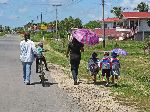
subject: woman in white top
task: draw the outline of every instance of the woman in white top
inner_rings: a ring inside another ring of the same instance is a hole
[[[35,58],[36,50],[34,42],[30,40],[30,35],[29,33],[25,33],[24,36],[24,41],[23,39],[20,43],[20,59],[22,63],[23,67],[23,75],[24,83],[27,85],[31,84],[30,83],[31,68],[31,66]]]

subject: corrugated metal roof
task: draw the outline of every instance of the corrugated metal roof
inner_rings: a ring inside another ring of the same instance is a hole
[[[117,22],[121,20],[118,18],[105,18],[104,21],[107,22]],[[102,23],[102,20],[101,21]]]
[[[130,19],[138,19],[142,18],[146,19],[150,19],[150,12],[122,12],[123,18]]]

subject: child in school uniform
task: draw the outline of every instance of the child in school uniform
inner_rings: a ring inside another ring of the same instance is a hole
[[[98,74],[99,70],[99,66],[98,65],[99,59],[97,57],[97,53],[93,52],[91,57],[88,61],[88,68],[90,72],[90,73],[93,78],[94,84],[96,81],[96,75]]]
[[[117,53],[113,52],[111,53],[111,57],[112,69],[111,68],[112,81],[113,85],[115,83],[115,79],[118,81],[120,74],[120,63],[118,58],[116,57],[118,56]],[[116,82],[116,84],[117,84],[117,83]]]
[[[101,61],[100,64],[100,69],[102,69],[102,81],[104,81],[104,76],[106,76],[106,80],[107,80],[106,86],[110,85],[109,84],[109,82],[110,72],[112,67],[111,60],[109,56],[109,52],[104,52],[104,56]]]

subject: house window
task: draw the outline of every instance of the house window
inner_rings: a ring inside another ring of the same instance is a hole
[[[150,28],[150,19],[149,20],[148,18],[147,23]]]
[[[133,28],[134,26],[134,21],[130,21],[130,28]]]
[[[116,22],[114,22],[113,27],[114,28],[116,28]]]
[[[135,23],[136,26],[138,26],[138,19]]]

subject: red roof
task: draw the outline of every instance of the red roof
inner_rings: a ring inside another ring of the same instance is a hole
[[[116,29],[105,29],[105,35],[108,36],[117,37],[121,36],[121,32],[117,32]],[[93,30],[98,36],[102,37],[103,35],[103,29],[95,29]]]
[[[149,18],[150,18],[150,12],[122,12],[123,18],[131,19],[142,18],[146,18],[144,19]]]
[[[121,20],[118,18],[107,18],[103,20],[106,22],[117,22]],[[101,20],[101,22],[102,22],[102,21]]]

